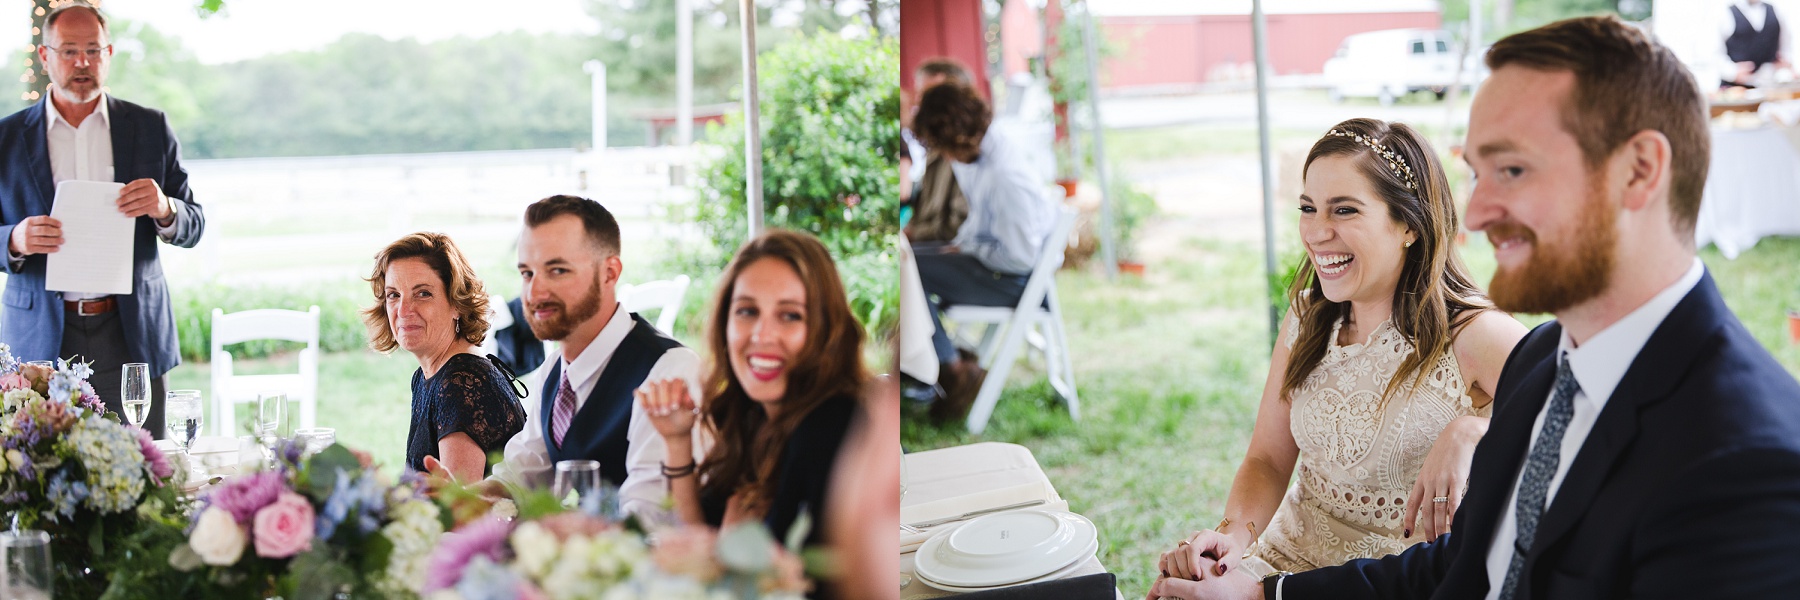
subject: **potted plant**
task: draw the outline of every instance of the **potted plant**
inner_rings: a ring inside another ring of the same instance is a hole
[[[1786,314],[1787,316],[1787,323],[1790,342],[1800,345],[1800,309],[1789,309]]]
[[[1115,239],[1117,243],[1116,256],[1120,272],[1142,276],[1146,266],[1138,260],[1137,235],[1144,222],[1156,214],[1158,206],[1152,196],[1128,182],[1114,183],[1111,200],[1113,205]]]

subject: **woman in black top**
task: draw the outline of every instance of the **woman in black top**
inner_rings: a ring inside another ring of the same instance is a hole
[[[487,454],[502,450],[506,442],[524,427],[525,414],[509,378],[495,363],[474,353],[487,331],[488,298],[470,265],[447,235],[434,233],[414,233],[395,242],[376,255],[376,267],[368,280],[379,302],[363,312],[372,348],[385,354],[398,347],[412,353],[421,365],[412,378],[412,416],[405,463],[413,470],[447,474],[462,482],[480,479],[488,472]]]
[[[785,539],[803,511],[811,517],[807,544],[821,542],[828,506],[827,483],[861,391],[868,378],[862,362],[863,331],[849,307],[837,270],[824,246],[807,234],[773,229],[743,246],[725,272],[714,302],[707,337],[711,358],[703,388],[708,395],[698,412],[680,380],[649,383],[637,395],[667,445],[669,457],[663,466],[678,513],[688,523],[718,526],[753,520],[763,521],[778,539]],[[703,419],[715,442],[697,468],[691,461],[690,430]]]

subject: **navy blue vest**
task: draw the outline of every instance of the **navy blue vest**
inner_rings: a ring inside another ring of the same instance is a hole
[[[1735,62],[1753,62],[1759,68],[1765,64],[1774,62],[1779,54],[1781,43],[1781,25],[1774,10],[1765,3],[1758,7],[1766,11],[1763,27],[1760,31],[1752,28],[1750,22],[1737,6],[1733,5],[1729,8],[1734,20],[1734,33],[1725,40],[1728,57]]]
[[[635,391],[645,380],[652,368],[667,350],[682,347],[680,343],[664,335],[636,313],[631,313],[633,327],[608,360],[593,390],[572,418],[561,447],[555,443],[552,431],[555,399],[562,380],[561,361],[554,365],[544,381],[540,413],[544,427],[543,438],[552,464],[564,460],[597,460],[601,466],[601,476],[614,486],[623,485],[627,472],[628,432]]]

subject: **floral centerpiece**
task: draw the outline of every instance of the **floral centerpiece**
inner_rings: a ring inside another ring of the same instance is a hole
[[[88,364],[61,359],[53,366],[19,363],[5,344],[0,344],[0,465],[0,507],[10,527],[43,529],[51,534],[58,593],[78,597],[98,597],[108,582],[94,575],[111,557],[107,552],[111,542],[132,535],[140,526],[139,512],[173,511],[177,502],[175,481],[176,470],[143,429],[121,423],[117,415],[109,413],[86,380],[93,372]]]
[[[300,442],[279,441],[274,448],[274,468],[231,477],[206,491],[185,518],[160,521],[161,531],[146,542],[142,560],[129,567],[146,597],[185,597],[307,600],[341,598],[415,598],[425,579],[426,560],[446,527],[439,506],[423,494],[422,482],[409,474],[397,484],[388,483],[344,446],[335,444],[307,458]]]
[[[677,600],[800,599],[809,587],[801,558],[782,549],[760,523],[728,529],[722,533],[706,528],[689,527],[658,532],[652,545],[634,525],[611,522],[578,512],[561,512],[560,503],[528,497],[517,504],[519,519],[477,518],[448,533],[430,559],[424,594],[426,600],[555,600],[587,598],[606,600],[670,599]]]

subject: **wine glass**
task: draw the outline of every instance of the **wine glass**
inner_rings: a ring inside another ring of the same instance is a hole
[[[127,419],[133,426],[141,428],[152,408],[150,395],[152,391],[147,363],[125,363],[123,367],[121,386],[122,405]]]
[[[37,530],[11,530],[0,533],[0,552],[4,565],[0,570],[0,598],[25,600],[48,599],[52,598],[53,588],[51,553],[49,545],[50,537],[46,532]]]
[[[273,439],[278,436],[284,425],[287,402],[285,393],[279,392],[263,392],[258,394],[258,416],[256,424],[258,435],[267,443],[272,443]]]
[[[165,437],[173,441],[182,455],[186,456],[190,472],[194,474],[196,480],[204,478],[204,471],[201,464],[192,458],[191,449],[204,425],[204,411],[200,390],[188,389],[168,391],[165,409]]]
[[[566,506],[580,506],[583,500],[597,496],[599,491],[600,477],[600,462],[592,460],[564,460],[556,463],[554,481],[552,490],[556,498]],[[574,500],[569,499],[571,494],[575,495]]]

